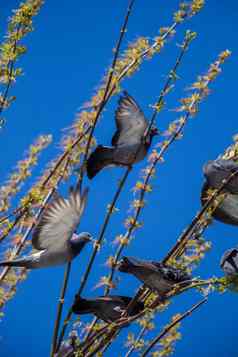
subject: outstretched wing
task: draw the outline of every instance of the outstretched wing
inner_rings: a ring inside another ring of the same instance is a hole
[[[39,250],[48,249],[52,247],[55,249],[59,249],[61,247],[67,246],[68,242],[78,225],[80,221],[80,219],[85,207],[88,191],[88,189],[85,190],[81,196],[81,191],[77,189],[75,190],[71,189],[70,191],[69,198],[65,199],[61,197],[56,198],[45,210],[42,215],[39,222],[36,227],[33,233],[32,242],[33,247]]]
[[[120,97],[119,101],[119,105],[116,111],[115,116],[117,130],[112,139],[112,145],[115,146],[124,144],[128,144],[140,141],[148,125],[147,121],[142,111],[136,102],[127,92],[123,92],[123,96]]]

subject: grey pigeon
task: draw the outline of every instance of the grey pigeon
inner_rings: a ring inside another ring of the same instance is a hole
[[[185,285],[187,285],[191,279],[191,276],[185,272],[179,269],[175,269],[175,268],[171,266],[165,265],[159,262],[142,260],[132,257],[123,257],[119,263],[117,267],[119,271],[131,274],[137,278],[153,291],[157,292],[162,299],[172,288],[175,284],[184,282]]]
[[[212,217],[217,220],[227,224],[238,226],[238,194],[231,194],[226,192],[226,195],[224,199],[219,205],[212,213]],[[208,191],[208,190],[212,188],[205,182],[202,189],[201,198],[201,202],[203,206],[206,203],[209,198]]]
[[[99,145],[90,156],[87,162],[87,175],[91,180],[102,168],[109,166],[129,166],[144,159],[148,151],[152,141],[153,136],[158,134],[157,128],[153,127],[149,129],[148,125],[149,125],[142,111],[134,99],[126,92],[119,98],[119,105],[115,116],[117,129],[112,139],[112,147],[108,147]]]
[[[131,297],[123,296],[106,296],[98,297],[94,299],[84,299],[77,295],[76,295],[74,303],[72,309],[75,314],[93,314],[103,321],[108,322],[112,322],[120,318],[121,316],[126,310],[128,306],[132,299]],[[137,314],[144,309],[144,304],[141,302],[136,302],[129,313],[129,316],[133,316]]]
[[[220,262],[220,265],[225,274],[229,276],[237,275],[238,277],[238,250],[237,248],[233,248],[228,250],[223,254],[223,255]]]
[[[210,161],[206,164],[204,165],[203,169],[208,185],[216,189],[220,187],[225,179],[226,179],[233,173],[237,171],[238,171],[238,165],[235,161],[231,159],[227,160],[221,159],[217,159],[213,161]],[[225,190],[233,194],[238,194],[238,175],[231,179],[231,181],[225,186]]]
[[[81,196],[80,189],[71,189],[68,198],[58,197],[45,209],[33,233],[32,242],[33,248],[37,249],[37,252],[12,261],[4,261],[0,262],[0,266],[6,266],[23,267],[31,269],[60,265],[69,262],[77,256],[88,242],[93,240],[89,233],[85,232],[78,235],[74,233],[80,221],[80,219],[85,207],[88,192],[87,188]]]
[[[238,164],[232,160],[218,159],[214,161],[209,161],[203,168],[206,181],[202,187],[201,200],[202,206],[206,203],[209,198],[208,191],[210,189],[216,189],[220,187],[224,181],[223,180],[228,178],[230,175],[238,170]],[[226,195],[223,201],[219,205],[212,213],[213,218],[224,223],[238,226],[238,174],[225,186],[223,191]]]

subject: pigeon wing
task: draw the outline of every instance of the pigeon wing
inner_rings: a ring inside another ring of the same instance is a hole
[[[48,248],[54,247],[55,249],[59,249],[65,246],[67,247],[69,240],[76,229],[80,221],[80,219],[85,207],[88,191],[88,189],[85,190],[81,196],[80,190],[75,190],[71,189],[69,197],[65,199],[61,197],[59,197],[52,202],[45,210],[42,215],[39,222],[36,227],[33,233],[32,242],[33,247],[39,250],[50,249]]]
[[[178,283],[183,281],[191,279],[191,276],[182,270],[178,269],[175,268],[171,266],[165,265],[159,262],[152,261],[151,263],[157,268],[157,272],[159,272],[163,277],[165,279],[174,283]]]
[[[142,111],[134,99],[126,92],[124,92],[124,95],[120,97],[119,101],[119,105],[116,111],[115,116],[117,130],[112,139],[112,145],[116,146],[140,141],[148,125],[147,121]]]
[[[238,195],[234,194],[226,193],[226,197],[225,198],[215,210],[212,214],[213,218],[226,224],[228,224],[238,226]],[[201,202],[203,206],[209,198],[207,192],[207,190],[210,188],[207,182],[203,186],[201,196]]]

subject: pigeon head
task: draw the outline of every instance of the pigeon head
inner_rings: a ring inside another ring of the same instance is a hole
[[[80,252],[87,243],[91,241],[92,242],[93,242],[93,238],[90,233],[86,232],[83,232],[79,234],[73,234],[71,240],[70,238],[70,243],[71,247],[73,250],[75,254],[79,254]]]
[[[237,248],[234,248],[227,250],[224,254],[221,259],[220,265],[226,275],[231,276],[238,275],[238,250]]]
[[[126,257],[124,256],[119,262],[117,265],[117,269],[121,272],[131,272],[131,268],[138,264],[138,260],[134,258],[130,257]]]

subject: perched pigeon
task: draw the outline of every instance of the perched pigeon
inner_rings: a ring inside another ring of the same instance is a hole
[[[24,267],[29,269],[60,265],[69,262],[79,254],[85,245],[87,243],[92,240],[91,234],[84,232],[78,235],[74,233],[80,221],[80,219],[85,207],[88,192],[87,188],[81,196],[80,190],[71,189],[69,196],[67,199],[60,197],[56,198],[44,211],[33,233],[32,242],[33,248],[39,251],[28,256],[23,256],[22,258],[11,261],[4,261],[0,262],[0,266],[7,266]]]
[[[165,265],[159,262],[150,261],[146,261],[131,257],[123,257],[119,263],[117,267],[119,271],[131,274],[133,275],[146,285],[150,289],[158,293],[160,297],[164,297],[166,293],[168,293],[172,289],[173,285],[191,280],[191,276],[182,270],[176,269],[170,266]]]
[[[238,194],[231,194],[226,192],[226,195],[222,202],[219,205],[212,213],[213,218],[226,224],[228,224],[238,226]],[[201,198],[201,202],[203,206],[206,203],[209,198],[208,191],[208,190],[212,188],[205,182],[202,189]]]
[[[82,298],[78,295],[76,295],[74,303],[72,309],[75,314],[88,314],[92,313],[102,320],[106,322],[112,322],[120,318],[122,314],[127,308],[129,304],[132,299],[131,297],[123,296],[106,296],[100,297],[93,299],[88,300]],[[136,302],[134,306],[129,313],[129,317],[137,314],[144,309],[144,304],[141,302]]]
[[[230,175],[238,170],[238,164],[231,160],[218,159],[214,161],[209,161],[204,167],[204,174],[206,178],[206,181],[203,186],[201,196],[201,201],[203,206],[209,198],[208,189],[215,189],[219,188],[222,184],[224,179],[227,179]],[[223,201],[219,205],[212,213],[213,218],[224,223],[232,225],[238,225],[238,174],[225,186],[223,191],[226,195]]]
[[[236,275],[238,275],[238,250],[237,248],[233,248],[228,250],[227,250],[222,257],[220,263],[220,265],[225,274],[229,276]]]
[[[150,147],[153,136],[158,134],[157,128],[153,127],[148,132],[148,123],[143,113],[134,99],[125,92],[124,95],[119,98],[119,106],[116,112],[116,123],[117,129],[112,139],[112,147],[108,147],[100,145],[95,150],[90,156],[87,162],[87,176],[91,179],[103,168],[110,165],[121,166],[129,166],[144,159]]]
[[[237,171],[238,171],[238,163],[231,159],[227,160],[221,159],[216,159],[218,160],[210,161],[204,165],[203,169],[208,185],[213,188],[218,188],[222,185],[223,181],[224,180],[228,178],[231,174]],[[225,190],[230,193],[234,194],[238,194],[238,175],[237,175],[225,186]]]

